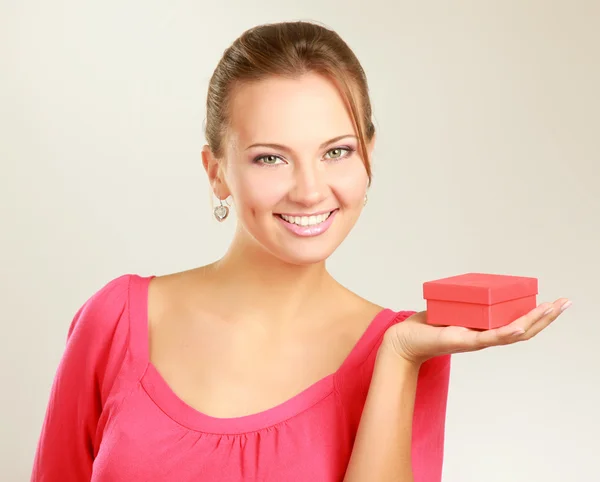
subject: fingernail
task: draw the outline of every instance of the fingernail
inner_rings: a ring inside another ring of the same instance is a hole
[[[511,334],[514,336],[518,336],[521,335],[525,333],[525,330],[522,328],[517,328],[519,329],[515,329]]]
[[[566,301],[561,307],[561,312],[563,312],[569,308],[572,304],[572,302],[570,301]]]
[[[552,313],[552,312],[554,308],[552,306],[546,310],[543,314],[543,316],[545,316],[551,313]]]

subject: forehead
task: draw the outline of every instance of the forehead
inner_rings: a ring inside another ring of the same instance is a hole
[[[330,79],[315,73],[309,73],[297,78],[270,77],[259,81],[237,86],[232,93],[230,108],[230,117],[229,134],[233,142],[242,146],[258,142],[268,142],[279,143],[299,148],[305,147],[309,148],[319,144],[326,140],[342,135],[356,134],[348,108],[341,93]]]

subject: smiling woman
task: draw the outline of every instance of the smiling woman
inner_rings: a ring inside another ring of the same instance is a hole
[[[366,77],[353,52],[335,32],[304,21],[259,26],[244,33],[225,52],[210,82],[207,103],[206,139],[202,160],[213,192],[222,203],[214,209],[218,220],[226,220],[225,200],[231,198],[239,223],[226,255],[211,264],[163,276],[127,274],[112,280],[91,296],[74,316],[66,349],[54,383],[32,475],[32,481],[161,481],[364,482],[368,481],[433,482],[441,481],[450,354],[520,341],[540,331],[557,316],[559,304],[543,306],[509,326],[480,336],[470,331],[426,325],[424,313],[391,310],[374,304],[343,287],[327,272],[326,261],[347,236],[361,214],[371,179],[370,158],[375,141]]]

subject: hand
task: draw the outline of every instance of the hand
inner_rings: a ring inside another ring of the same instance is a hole
[[[544,303],[522,317],[503,327],[483,331],[479,331],[457,326],[439,327],[426,324],[427,315],[426,311],[418,313],[392,326],[386,331],[382,347],[386,350],[390,349],[403,359],[415,364],[420,364],[428,359],[436,356],[457,353],[475,351],[494,346],[506,345],[530,339],[546,328],[551,323],[566,309],[572,304],[569,300],[562,298],[552,303]]]

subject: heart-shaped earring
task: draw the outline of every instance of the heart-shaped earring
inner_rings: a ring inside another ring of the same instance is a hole
[[[220,201],[220,205],[214,208],[213,212],[215,217],[217,221],[222,222],[228,217],[229,213],[229,208],[228,206],[224,205],[222,200],[218,200]]]

